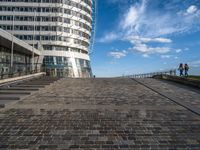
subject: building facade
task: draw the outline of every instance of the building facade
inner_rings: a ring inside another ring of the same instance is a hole
[[[44,55],[43,64],[43,68],[47,73],[47,74],[52,76],[81,77],[92,77],[91,65],[90,67],[89,49],[92,36],[93,22],[93,12],[94,0],[0,0],[0,28],[9,32],[13,34],[18,38],[39,49],[38,46],[42,46],[42,54]]]
[[[0,79],[1,79],[9,75],[13,76],[19,74],[23,75],[35,72],[40,72],[42,61],[43,59],[40,50],[34,48],[25,42],[21,40],[20,40],[4,30],[0,29],[0,76],[1,74]]]

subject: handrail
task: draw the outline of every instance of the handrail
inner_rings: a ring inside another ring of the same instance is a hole
[[[176,76],[176,69],[171,69],[171,70],[159,72],[155,72],[142,74],[137,74],[133,75],[123,76],[125,78],[151,78],[156,75],[169,75]]]
[[[0,73],[0,79],[4,79],[16,77],[20,77],[20,76],[32,74],[41,72],[41,70],[39,69],[35,70],[29,71],[24,71],[12,72],[4,73]]]
[[[19,82],[30,79],[35,78],[40,76],[44,76],[47,74],[44,72],[38,72],[40,73],[35,73],[26,75],[18,76],[19,77],[8,78],[0,80],[0,86],[4,86],[5,85]]]

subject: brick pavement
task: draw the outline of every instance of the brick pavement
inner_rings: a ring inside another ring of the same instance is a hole
[[[164,93],[170,97],[174,98],[172,99],[177,99],[191,106],[191,107],[195,107],[200,110],[200,90],[198,89],[191,88],[186,86],[169,81],[156,80],[154,79],[148,78],[150,79],[136,79],[139,81],[146,84],[151,87],[152,87],[160,92]]]
[[[184,150],[188,149],[195,150],[200,150],[200,117],[160,95],[130,79],[112,79],[63,79],[39,91],[20,101],[11,104],[4,109],[0,109],[0,149],[52,149],[95,150],[103,150],[120,149],[124,150],[151,149],[177,149]],[[174,93],[180,93],[184,91],[174,87]],[[196,97],[200,96],[198,92],[193,96],[196,104]],[[156,84],[156,81],[150,81]],[[184,94],[187,98],[187,94]]]

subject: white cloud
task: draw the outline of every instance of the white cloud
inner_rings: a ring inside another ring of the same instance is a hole
[[[98,41],[103,43],[110,42],[114,41],[114,40],[118,39],[119,35],[113,32],[109,33],[108,33],[103,37],[98,40]]]
[[[188,48],[184,48],[185,51],[188,51],[190,49]]]
[[[128,49],[134,52],[138,52],[141,53],[144,57],[146,56],[150,56],[148,55],[158,53],[161,54],[167,53],[172,50],[168,47],[151,47],[146,44],[142,43],[135,43],[135,44],[132,48]]]
[[[122,23],[122,26],[124,29],[130,26],[135,25],[137,21],[139,16],[138,13],[139,13],[135,7],[131,7],[128,12],[124,17],[124,19]]]
[[[126,39],[133,43],[138,42],[148,43],[151,42],[166,43],[170,43],[173,41],[171,39],[165,38],[148,38],[136,36],[128,36]]]
[[[124,18],[120,21],[120,23],[123,29],[125,29],[130,28],[130,27],[135,29],[135,30],[139,29],[138,22],[142,21],[141,20],[140,16],[141,17],[143,17],[144,12],[145,14],[145,10],[147,2],[146,0],[142,0],[142,2],[140,3],[136,3],[130,7],[128,11],[124,14]],[[145,18],[141,18],[143,19]]]
[[[167,1],[167,4],[163,1],[157,0],[153,3],[149,0],[141,0],[139,1],[135,1],[123,15],[119,21],[119,24],[117,28],[115,28],[116,31],[109,33],[99,40],[101,42],[110,42],[116,40],[125,40],[129,42],[133,45],[129,50],[136,52],[141,53],[143,57],[148,57],[152,54],[165,54],[172,51],[171,45],[172,41],[171,39],[166,37],[178,34],[181,34],[187,32],[194,32],[199,29],[200,21],[200,11],[197,6],[191,5],[186,9],[181,10],[176,8],[172,1]],[[181,48],[173,50],[177,53],[182,52]],[[163,9],[159,9],[161,3],[164,4]],[[119,55],[117,55],[117,57],[124,57]],[[152,43],[160,45],[152,45]],[[112,0],[116,2],[118,0]],[[181,1],[178,2],[181,3]]]
[[[161,55],[161,58],[171,58],[171,55]]]
[[[144,58],[148,58],[150,56],[148,54],[144,54],[142,55]]]
[[[155,38],[151,40],[154,42],[167,43],[171,43],[173,41],[171,39],[163,38]]]
[[[192,30],[192,29],[195,25],[198,27],[200,23],[197,19],[200,19],[200,15],[195,15],[195,13],[196,13],[200,14],[199,10],[198,10],[197,6],[193,5],[192,5],[186,10],[185,11],[189,14],[194,14],[194,15],[185,16],[185,15],[181,13],[177,13],[165,10],[163,13],[160,9],[151,8],[150,6],[153,5],[150,0],[142,0],[140,1],[142,2],[131,5],[129,9],[124,15],[123,19],[120,22],[120,26],[124,31],[128,35],[139,35],[145,37],[158,37],[167,35],[176,34],[187,32]],[[155,5],[160,3],[162,2],[155,1]],[[168,3],[170,3],[169,0]],[[173,7],[173,5],[170,6]]]
[[[174,59],[178,59],[177,55],[176,57],[175,55]]]
[[[113,51],[108,53],[108,56],[115,57],[113,58],[119,59],[126,56],[127,55],[127,51],[123,50],[125,51]]]
[[[163,43],[168,43],[173,42],[169,39],[165,38],[145,38],[137,36],[129,36],[127,39],[129,42],[133,44],[133,47],[128,50],[130,50],[134,52],[138,52],[141,53],[143,57],[149,57],[150,54],[159,53],[159,54],[163,54],[168,52],[172,49],[168,47],[158,47],[158,46],[156,47],[148,46],[148,43],[154,42]]]
[[[183,51],[180,49],[176,49],[176,53],[179,53]]]
[[[188,7],[187,12],[188,14],[192,14],[196,12],[198,9],[195,5],[190,5],[192,6]]]

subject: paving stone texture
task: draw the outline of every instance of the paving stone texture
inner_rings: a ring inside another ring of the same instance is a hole
[[[200,150],[200,116],[195,114],[181,106],[151,90],[131,79],[125,79],[115,78],[105,79],[101,79],[62,79],[51,85],[35,93],[24,99],[10,105],[5,108],[0,110],[0,149],[61,149],[66,150],[70,149],[77,150],[109,150],[113,149],[130,150],[146,150],[150,149],[173,150]],[[179,94],[182,100],[186,101],[199,107],[200,103],[200,93],[189,88],[187,89],[168,83],[156,80],[144,79],[146,83],[159,87],[158,90],[172,94],[177,97]]]
[[[196,108],[200,110],[200,90],[198,89],[191,89],[193,88],[188,89],[188,87],[183,85],[179,84],[169,81],[165,81],[152,79],[151,78],[149,79],[137,79],[138,81],[143,83],[157,90],[162,93],[163,93],[167,96],[172,97],[174,99],[180,100],[180,101],[185,103],[186,104]]]

